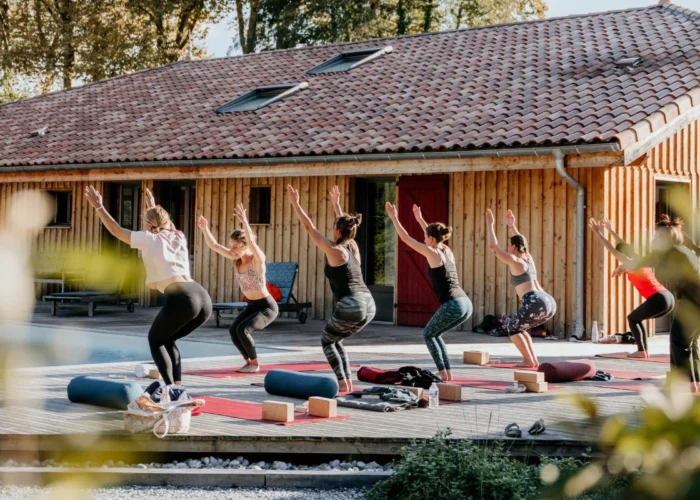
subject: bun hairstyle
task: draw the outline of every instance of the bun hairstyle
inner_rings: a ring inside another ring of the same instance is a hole
[[[656,227],[656,231],[667,237],[672,241],[674,245],[682,245],[684,241],[683,226],[683,222],[681,218],[677,217],[672,219],[669,215],[665,214],[659,218]]]
[[[514,246],[518,252],[522,254],[529,252],[528,248],[528,244],[527,239],[522,235],[518,234],[510,237],[510,244]]]
[[[428,225],[425,230],[427,235],[434,238],[439,244],[447,240],[451,237],[452,229],[451,227],[439,222],[437,223],[433,223]]]
[[[340,235],[335,243],[338,245],[350,240],[354,240],[356,236],[357,230],[362,221],[362,214],[345,214],[335,219],[334,227],[339,231]]]
[[[157,233],[163,230],[176,230],[168,212],[161,206],[159,205],[149,208],[144,215],[144,221],[151,226],[152,232]]]

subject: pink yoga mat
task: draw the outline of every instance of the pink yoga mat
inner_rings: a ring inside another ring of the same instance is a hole
[[[256,373],[242,373],[236,372],[237,368],[228,367],[224,368],[199,370],[187,371],[183,374],[200,376],[212,378],[234,378],[263,375],[274,369],[283,369],[302,372],[309,371],[331,370],[331,366],[326,362],[308,362],[306,363],[291,363],[283,364],[261,365],[261,370]],[[354,364],[350,367],[359,367],[360,365]]]
[[[202,408],[202,413],[211,414],[239,419],[282,425],[290,425],[321,422],[335,420],[345,420],[350,417],[345,416],[340,416],[332,418],[322,418],[310,416],[306,413],[294,411],[295,420],[291,422],[275,422],[262,419],[262,404],[236,400],[205,396],[193,396],[199,399],[203,399],[205,404]]]
[[[490,363],[485,366],[499,368],[513,369],[529,371],[536,371],[536,369],[531,367],[520,367],[516,366],[518,362],[502,362],[497,363]]]
[[[603,369],[604,372],[609,373],[613,375],[614,379],[623,380],[637,380],[641,381],[648,380],[655,380],[664,378],[665,374],[654,373],[646,372],[624,371],[614,370],[609,370]]]
[[[456,384],[468,387],[478,388],[490,390],[497,390],[501,391],[508,387],[512,386],[514,382],[492,380],[468,377],[455,377],[450,383]],[[547,389],[553,390],[560,389],[563,387],[549,384]]]
[[[249,385],[257,387],[263,387],[264,389],[264,383],[262,382],[256,382]],[[356,386],[358,385],[354,386],[353,391],[362,390],[367,386]],[[339,391],[338,396],[344,396],[348,394],[349,394],[349,392],[343,391]]]
[[[627,352],[621,352],[617,353],[613,353],[597,354],[596,357],[608,358],[617,359],[622,359],[632,361],[652,362],[659,363],[670,363],[670,356],[666,355],[653,355],[649,358],[637,358],[629,357]]]

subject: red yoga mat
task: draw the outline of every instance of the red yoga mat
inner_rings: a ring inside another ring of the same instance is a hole
[[[490,367],[501,368],[513,369],[529,371],[536,371],[536,368],[528,367],[521,367],[515,366],[519,363],[515,362],[504,362],[500,363],[490,363],[486,366]]]
[[[260,387],[264,387],[265,383],[261,382],[250,383],[251,386]],[[354,386],[352,391],[362,390],[366,387],[364,386]],[[339,391],[338,396],[344,396],[350,393],[351,392],[343,391]]]
[[[204,413],[240,419],[280,425],[290,425],[321,422],[335,420],[345,420],[350,417],[345,416],[340,416],[332,418],[323,418],[310,416],[308,413],[294,411],[295,420],[291,422],[279,422],[263,420],[262,415],[262,404],[236,400],[205,396],[196,396],[196,398],[205,400],[205,404],[200,412]]]
[[[611,381],[606,384],[596,384],[596,387],[602,387],[600,388],[610,389],[639,392],[646,388],[652,387],[652,385],[648,383],[615,383],[615,381]]]
[[[187,371],[183,374],[200,376],[212,378],[234,378],[263,375],[274,369],[283,369],[302,372],[313,371],[330,370],[331,368],[327,362],[308,362],[306,363],[294,363],[265,365],[261,365],[261,370],[256,373],[242,373],[236,372],[237,368],[228,367],[224,368],[199,370]],[[358,367],[361,365],[353,364],[350,367]]]
[[[623,380],[637,380],[641,381],[648,380],[655,380],[664,378],[665,374],[654,373],[646,372],[624,371],[612,370],[604,370],[606,369],[602,370],[613,375],[614,379]]]
[[[631,361],[639,361],[648,362],[665,363],[670,364],[670,356],[666,355],[651,355],[650,358],[637,358],[629,357],[627,352],[620,352],[618,353],[612,353],[596,354],[596,357],[608,358],[617,359],[623,359]]]
[[[449,382],[468,387],[478,388],[492,390],[497,390],[501,391],[508,387],[512,386],[514,382],[492,380],[468,377],[454,377],[453,381]],[[562,389],[562,386],[548,384],[548,389],[553,390]]]

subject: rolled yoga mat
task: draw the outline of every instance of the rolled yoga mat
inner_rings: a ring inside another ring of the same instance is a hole
[[[286,370],[271,370],[265,375],[264,385],[266,392],[273,395],[284,396],[293,398],[306,399],[313,397],[334,398],[338,395],[339,388],[337,380],[328,376],[310,373],[303,373]]]
[[[97,406],[122,410],[126,410],[129,403],[135,400],[143,393],[143,389],[138,383],[107,379],[90,376],[80,376],[71,380],[67,388],[68,398],[71,402],[89,404]]]

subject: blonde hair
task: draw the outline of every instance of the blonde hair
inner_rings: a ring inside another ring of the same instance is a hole
[[[678,217],[672,219],[669,215],[665,214],[659,218],[656,227],[657,232],[661,233],[668,237],[672,241],[674,245],[678,246],[682,245],[684,241],[683,228],[683,223],[682,219]]]
[[[147,209],[144,215],[144,221],[153,228],[153,232],[157,233],[163,230],[174,230],[175,227],[168,213],[162,206],[158,205],[157,206]]]

